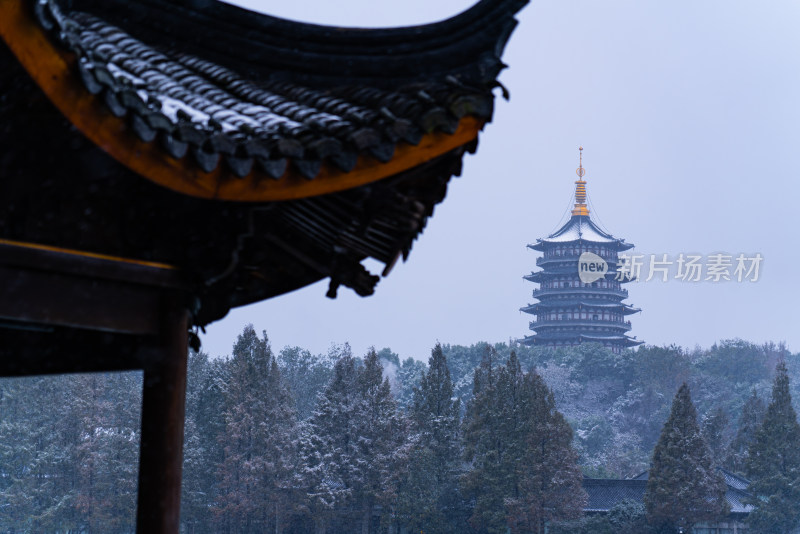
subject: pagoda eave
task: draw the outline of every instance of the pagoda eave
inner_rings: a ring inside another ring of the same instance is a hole
[[[622,251],[629,250],[635,247],[635,244],[627,243],[621,240],[609,241],[594,240],[582,237],[574,239],[561,241],[561,240],[542,239],[540,243],[526,245],[529,248],[542,252],[547,248],[559,245],[567,245],[571,246],[583,244],[600,245],[612,248],[617,251]]]
[[[578,333],[587,331],[587,329],[600,329],[600,331],[611,332],[621,335],[625,332],[631,330],[631,326],[629,323],[610,320],[603,320],[599,319],[595,320],[585,319],[570,319],[566,320],[546,320],[532,321],[528,324],[531,330],[537,332],[551,331],[554,329],[557,331],[566,331]]]
[[[645,343],[644,341],[631,338],[627,336],[595,336],[583,334],[557,336],[549,335],[535,334],[519,340],[518,341],[528,346],[570,342],[574,343],[587,342],[593,342],[618,345],[626,348],[640,345]]]
[[[523,312],[533,314],[539,313],[540,309],[547,311],[560,308],[571,307],[575,307],[579,310],[617,311],[622,313],[628,315],[640,312],[641,308],[636,308],[621,302],[594,302],[581,300],[567,299],[551,299],[536,303],[530,304],[519,309]]]

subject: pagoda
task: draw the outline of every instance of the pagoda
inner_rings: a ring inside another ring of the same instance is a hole
[[[602,230],[591,218],[587,203],[585,170],[582,166],[582,147],[580,147],[580,161],[575,192],[575,203],[569,220],[554,233],[527,246],[544,254],[535,262],[540,269],[523,278],[540,285],[532,294],[539,302],[523,307],[521,311],[535,315],[537,320],[530,322],[530,329],[535,333],[522,339],[523,344],[557,348],[577,345],[586,342],[597,342],[614,352],[644,343],[626,335],[631,328],[630,321],[625,320],[625,316],[641,311],[622,301],[628,297],[628,291],[620,285],[631,280],[630,276],[618,278],[619,253],[635,246]]]

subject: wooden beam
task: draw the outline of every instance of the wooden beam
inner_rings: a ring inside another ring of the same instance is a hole
[[[170,266],[35,244],[0,240],[0,283],[3,289],[0,299],[0,318],[18,325],[24,323],[41,326],[69,327],[136,335],[158,335],[161,327],[159,320],[164,290],[188,290],[188,285],[183,279],[180,271]]]
[[[138,266],[165,271],[176,271],[177,267],[167,264],[92,252],[29,242],[4,239],[0,239],[0,262],[8,264],[34,261],[38,263],[45,258],[55,258],[69,256],[76,256],[88,260],[100,260],[134,268]],[[51,253],[48,257],[47,253]]]
[[[142,369],[143,363],[142,356],[137,349],[143,341],[139,336],[113,335],[102,332],[56,327],[47,327],[12,321],[0,321],[0,376],[7,377],[76,373],[129,371]]]
[[[16,269],[0,266],[0,280],[3,285],[3,294],[0,298],[0,318],[13,321],[43,325],[72,327],[127,334],[155,335],[160,331],[156,312],[160,306],[160,290],[114,281],[107,281],[40,271]]]
[[[180,193],[201,198],[249,202],[259,202],[298,199],[337,192],[368,184],[407,170],[475,140],[485,121],[471,117],[463,117],[453,135],[439,132],[425,134],[417,147],[398,142],[394,156],[388,163],[382,163],[370,157],[360,156],[356,167],[348,173],[326,163],[316,178],[310,181],[289,167],[281,179],[275,180],[258,170],[256,165],[248,176],[238,179],[221,164],[213,172],[205,173],[187,158],[178,160],[171,157],[155,143],[145,143],[136,136],[125,118],[116,118],[104,105],[101,98],[91,95],[84,87],[77,70],[74,55],[54,46],[30,12],[32,4],[25,0],[0,0],[0,35],[30,75],[60,111],[85,135],[119,162],[140,175],[162,186]]]

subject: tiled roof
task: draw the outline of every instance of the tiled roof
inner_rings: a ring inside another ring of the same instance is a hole
[[[720,469],[725,481],[728,486],[739,490],[747,490],[751,482],[743,477],[742,477],[724,469]]]
[[[586,512],[606,512],[625,499],[632,499],[642,503],[648,479],[648,472],[646,471],[631,479],[598,479],[584,478],[583,486],[587,493],[589,499],[585,509]],[[752,496],[746,491],[750,483],[749,481],[724,469],[719,469],[725,481],[727,487],[725,498],[730,508],[730,514],[748,514],[753,510],[753,506],[745,503]]]
[[[754,506],[750,504],[746,504],[746,501],[753,497],[747,492],[734,488],[729,485],[725,495],[726,500],[732,513],[741,514],[749,514],[754,508]]]
[[[385,276],[399,258],[404,259],[446,193],[449,180],[461,172],[463,155],[476,149],[478,132],[492,115],[497,75],[505,66],[499,58],[526,0],[482,0],[460,15],[438,23],[404,28],[376,29],[333,28],[278,19],[212,0],[11,0],[0,2],[0,59],[4,88],[0,109],[0,140],[7,149],[0,180],[7,193],[0,204],[0,237],[173,265],[191,282],[195,305],[194,324],[205,325],[225,315],[229,309],[278,295],[330,277],[329,296],[345,285],[364,297],[373,293],[379,278],[360,263],[369,257],[385,263]]]
[[[584,510],[586,512],[606,512],[622,501],[628,499],[643,502],[647,481],[639,480],[597,479],[586,478],[583,481],[583,486],[588,496],[588,500]]]
[[[627,309],[633,309],[630,305],[620,302],[613,303],[593,302],[589,300],[571,299],[561,299],[557,300],[551,300],[532,304],[520,309],[523,311],[530,313],[536,313],[537,308],[558,308],[568,306],[584,306],[588,308]]]
[[[314,87],[298,84],[281,71],[269,72],[269,65],[250,77],[209,58],[188,53],[183,49],[159,45],[141,39],[96,14],[61,8],[59,2],[47,0],[35,3],[39,22],[68,49],[76,54],[83,84],[90,93],[100,96],[114,116],[127,117],[136,135],[144,142],[158,142],[169,155],[180,160],[188,153],[196,166],[207,173],[222,165],[236,176],[244,177],[255,168],[272,178],[281,179],[289,165],[307,179],[316,177],[325,163],[345,172],[352,170],[360,154],[384,163],[391,159],[399,142],[415,146],[426,132],[454,133],[462,117],[469,115],[486,121],[492,117],[494,80],[465,80],[452,74],[432,75],[387,89],[370,83]],[[92,2],[75,2],[77,6],[95,7]]]
[[[529,346],[538,343],[551,343],[561,341],[572,341],[579,340],[589,342],[618,342],[626,346],[634,346],[644,343],[624,335],[608,334],[596,334],[592,335],[573,332],[558,332],[552,333],[548,332],[546,333],[530,335],[520,340],[520,342]]]
[[[625,243],[623,239],[616,238],[600,229],[591,219],[588,215],[573,215],[561,228],[546,238],[537,239],[537,243],[529,246],[529,247],[540,251],[543,244],[567,243],[575,242],[580,240],[594,243],[611,244],[617,244],[618,250],[625,250],[633,247],[633,245]]]
[[[94,14],[151,44],[164,48],[176,48],[226,66],[253,80],[285,80],[314,88],[340,86],[373,86],[388,90],[417,82],[450,75],[469,85],[492,84],[504,65],[499,56],[516,23],[514,16],[528,0],[480,0],[464,12],[441,22],[397,28],[351,28],[310,24],[273,17],[213,0],[48,0],[55,3],[65,11],[79,11]]]

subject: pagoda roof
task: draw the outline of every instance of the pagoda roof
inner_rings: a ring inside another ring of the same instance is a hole
[[[585,242],[614,245],[617,250],[625,250],[633,248],[633,244],[625,243],[623,239],[616,238],[600,229],[591,219],[589,215],[573,215],[561,228],[546,238],[537,239],[537,243],[528,245],[528,247],[535,250],[542,251],[548,245]]]
[[[601,308],[608,309],[621,308],[632,313],[637,312],[642,310],[621,302],[613,303],[597,303],[589,301],[577,299],[564,299],[562,300],[549,300],[529,305],[520,309],[527,313],[535,313],[536,308],[554,308],[567,307],[582,306],[594,308]]]
[[[585,341],[622,341],[624,345],[630,347],[639,345],[645,343],[643,341],[636,340],[627,336],[615,336],[609,335],[609,336],[589,334],[581,334],[580,337]]]
[[[524,343],[530,345],[539,342],[547,343],[555,341],[578,340],[588,342],[613,342],[620,343],[627,347],[639,345],[645,342],[636,340],[624,335],[614,334],[586,334],[578,332],[561,332],[557,333],[536,334],[528,336],[521,340]]]
[[[4,100],[0,104],[0,140],[9,155],[0,171],[4,197],[0,204],[0,239],[166,264],[179,271],[199,303],[193,322],[202,325],[222,317],[231,308],[288,292],[330,276],[332,297],[341,284],[364,296],[372,293],[379,278],[359,263],[369,256],[386,264],[385,275],[399,258],[405,259],[438,203],[444,199],[450,177],[460,174],[463,155],[476,149],[478,133],[492,117],[497,74],[505,67],[500,56],[526,0],[482,0],[462,14],[438,23],[391,29],[339,28],[282,20],[212,0],[7,0],[0,3],[0,67],[4,72]]]
[[[575,270],[574,266],[566,267],[547,268],[546,270],[536,271],[522,277],[525,280],[533,282],[542,282],[546,280],[566,275],[570,275],[574,274]],[[606,262],[611,267],[607,273],[602,277],[609,281],[613,280],[623,284],[637,281],[638,277],[624,277],[620,280],[617,280],[617,272],[615,269],[618,262]]]

